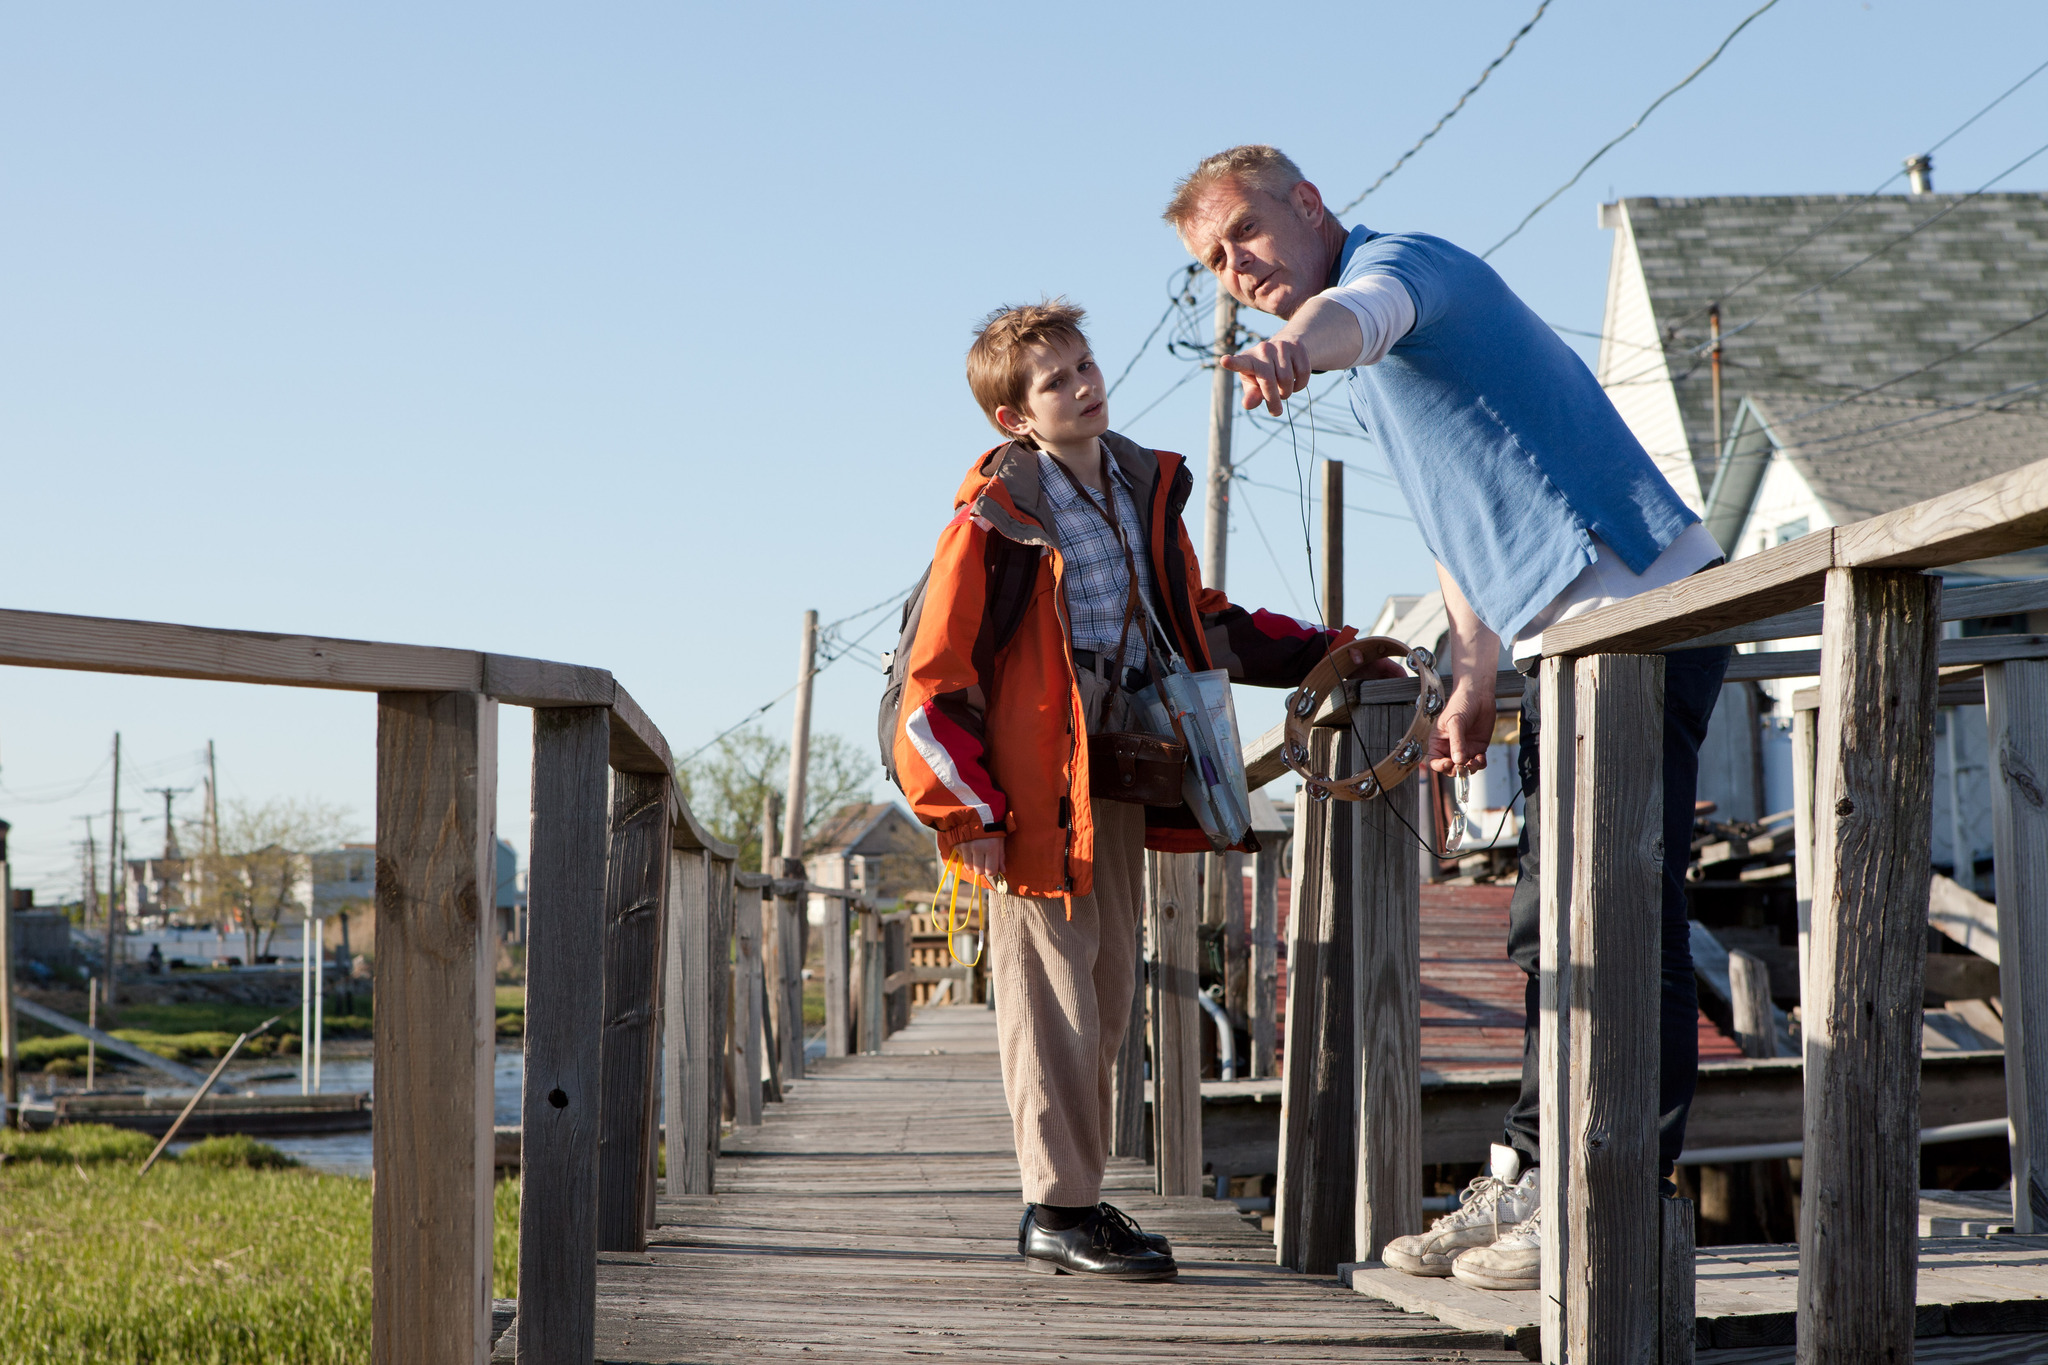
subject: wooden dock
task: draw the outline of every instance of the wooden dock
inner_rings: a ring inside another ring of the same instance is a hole
[[[1114,1162],[1104,1196],[1174,1242],[1183,1273],[1172,1285],[1125,1285],[1025,1273],[1013,1250],[1022,1202],[997,1062],[992,1011],[936,1006],[889,1039],[883,1054],[819,1061],[758,1126],[725,1138],[716,1196],[663,1200],[645,1254],[604,1253],[597,1283],[597,1359],[608,1362],[845,1361],[935,1356],[991,1362],[1200,1361],[1355,1362],[1521,1361],[1497,1331],[1455,1327],[1358,1296],[1331,1278],[1277,1269],[1271,1239],[1226,1202],[1153,1196],[1150,1167],[1135,1161]],[[517,1323],[498,1342],[494,1360],[514,1360]]]

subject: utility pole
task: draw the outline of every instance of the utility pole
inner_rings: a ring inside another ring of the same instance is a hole
[[[165,804],[164,822],[165,826],[165,844],[163,858],[167,861],[179,860],[182,856],[176,837],[173,815],[173,802],[175,795],[191,793],[192,788],[165,788],[146,789],[148,793],[163,795]]]
[[[1205,585],[1222,591],[1226,580],[1228,517],[1232,469],[1231,460],[1232,426],[1236,409],[1234,373],[1222,365],[1223,358],[1235,352],[1238,302],[1218,283],[1214,317],[1214,366],[1209,437],[1209,457],[1204,548],[1202,557]]]
[[[205,826],[203,852],[207,857],[201,868],[198,878],[200,892],[199,903],[209,915],[217,913],[206,881],[218,871],[219,839],[217,794],[218,787],[214,740],[209,739],[207,746],[207,775],[205,779],[204,815]]]
[[[72,817],[84,821],[86,826],[86,835],[83,847],[84,870],[82,881],[82,927],[91,925],[97,918],[99,911],[99,900],[96,841],[92,829],[93,815]]]
[[[1343,464],[1341,460],[1329,459],[1322,464],[1323,547],[1322,554],[1323,625],[1328,629],[1339,629],[1344,623],[1344,542]]]
[[[1722,454],[1723,439],[1722,362],[1723,356],[1720,307],[1717,301],[1709,305],[1708,316],[1710,330],[1714,457],[1717,466]]]
[[[800,657],[800,670],[794,713],[782,843],[784,877],[802,877],[803,831],[813,683],[818,629],[818,614],[814,609],[804,612]]]
[[[121,883],[120,794],[121,736],[117,731],[114,737],[112,791],[110,822],[109,898],[106,913],[103,997],[111,1017],[117,1005],[117,950],[119,945],[117,936],[121,904]]]

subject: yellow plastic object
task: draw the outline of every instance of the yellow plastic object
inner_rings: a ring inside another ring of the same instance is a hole
[[[970,890],[969,923],[960,923],[958,900],[963,879],[960,855],[955,851],[946,861],[933,901],[934,918],[937,913],[940,895],[945,894],[948,878],[953,885],[946,916],[947,942],[949,954],[956,963],[970,967],[979,965],[985,943],[986,915],[985,892],[979,881],[969,881]],[[955,945],[957,935],[970,929],[976,933],[976,953],[972,960],[961,958]]]

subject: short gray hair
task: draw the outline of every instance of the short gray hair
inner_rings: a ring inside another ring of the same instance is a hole
[[[1213,185],[1223,181],[1231,181],[1258,189],[1275,198],[1283,198],[1305,178],[1294,161],[1277,148],[1262,144],[1244,144],[1206,157],[1187,175],[1180,180],[1162,216],[1178,231],[1194,210],[1196,200]]]

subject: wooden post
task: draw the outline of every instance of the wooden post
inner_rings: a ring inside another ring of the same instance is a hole
[[[1297,821],[1296,838],[1308,844],[1298,861],[1290,926],[1290,975],[1278,1176],[1287,1193],[1276,1220],[1278,1263],[1306,1273],[1333,1274],[1338,1263],[1352,1259],[1356,1190],[1357,1063],[1353,941],[1356,930],[1355,850],[1358,803],[1314,802]],[[1319,772],[1351,771],[1357,764],[1355,746],[1339,731],[1316,731],[1311,746],[1311,764]]]
[[[1152,1019],[1153,1111],[1156,1192],[1170,1197],[1203,1193],[1200,1080],[1201,1012],[1197,1003],[1198,973],[1199,868],[1202,854],[1146,854],[1147,932],[1154,946],[1153,973],[1156,1008]]]
[[[1244,882],[1245,854],[1232,851],[1219,855],[1210,855],[1209,874],[1215,877],[1224,931],[1224,1007],[1234,1027],[1248,1024],[1249,943]],[[1248,1060],[1241,1058],[1237,1067],[1241,1078],[1250,1076]]]
[[[1332,630],[1340,627],[1344,620],[1344,541],[1343,464],[1341,460],[1327,459],[1322,462],[1322,491],[1323,537],[1321,564],[1323,624]]]
[[[762,1121],[763,1020],[760,1013],[762,968],[761,917],[758,905],[747,904],[748,897],[738,897],[735,934],[737,946],[733,978],[733,1015],[735,1022],[734,1057],[735,1126],[758,1126]]]
[[[1654,1359],[1659,1331],[1661,1229],[1657,1115],[1661,965],[1663,656],[1604,655],[1578,661],[1575,672],[1578,749],[1575,772],[1571,937],[1569,1172],[1565,1318],[1566,1354],[1575,1365]]]
[[[1816,860],[1805,1031],[1805,1090],[1797,1338],[1801,1365],[1912,1359],[1916,1323],[1918,1145],[1922,994],[1926,949],[1940,579],[1910,571],[1831,569],[1826,575],[1815,798]]]
[[[1728,955],[1734,1038],[1746,1057],[1770,1058],[1778,1055],[1768,966],[1761,958],[1740,950],[1731,950]]]
[[[1249,963],[1246,1006],[1251,1034],[1250,1078],[1267,1078],[1276,1074],[1278,954],[1278,885],[1293,840],[1274,834],[1262,840],[1262,850],[1254,856],[1254,872],[1249,939]]]
[[[1111,1156],[1147,1159],[1149,1155],[1144,1145],[1146,1024],[1148,995],[1142,929],[1133,930],[1140,949],[1133,955],[1136,987],[1124,1038],[1112,1065]]]
[[[1791,734],[1795,850],[1794,869],[1797,940],[1802,1021],[1807,1013],[1809,948],[1815,861],[1814,785],[1818,714],[1814,709],[1795,709]]]
[[[771,983],[779,1009],[776,1020],[783,1083],[804,1077],[806,1030],[803,1011],[803,949],[807,898],[796,894],[777,897],[773,903],[777,929],[777,952],[775,960],[780,976]],[[784,876],[799,881],[804,876],[801,860],[784,858]]]
[[[483,1362],[488,1358],[493,1247],[493,1062],[495,1031],[492,894],[495,858],[497,706],[477,693],[386,692],[378,694],[376,895],[379,932],[375,985],[379,1026],[374,1041],[376,1126],[373,1131],[372,1360],[380,1365],[404,1362]]]
[[[1354,1252],[1357,1260],[1378,1260],[1387,1241],[1423,1229],[1420,1094],[1420,866],[1411,855],[1419,784],[1410,781],[1356,807],[1357,926],[1351,967],[1357,990],[1357,1054],[1360,1059]],[[1354,708],[1353,737],[1369,757],[1391,752],[1402,740],[1414,713],[1412,706],[1375,704]]]
[[[825,1026],[826,1057],[843,1057],[849,1054],[849,966],[847,901],[836,896],[824,899],[823,933],[826,1019]]]
[[[909,965],[908,932],[908,916],[900,914],[886,920],[883,927],[883,975],[885,979],[907,969]],[[910,1016],[910,986],[903,986],[885,994],[884,1037],[908,1027]]]
[[[1542,1358],[1546,1365],[1562,1365],[1565,1359],[1566,1249],[1570,1227],[1567,1129],[1570,1124],[1570,954],[1572,917],[1577,741],[1575,666],[1570,658],[1545,658],[1540,665],[1538,707],[1539,788],[1537,793],[1539,894],[1539,1199],[1545,1219],[1540,1252],[1539,1303]]]
[[[1219,590],[1224,589],[1228,542],[1228,512],[1232,474],[1231,451],[1236,402],[1236,381],[1234,373],[1219,364],[1214,366],[1209,431],[1209,454],[1205,508],[1206,516],[1202,564],[1205,585]],[[1235,353],[1238,301],[1226,290],[1218,288],[1214,306],[1214,352],[1217,359]]]
[[[1655,1365],[1692,1365],[1695,1359],[1697,1335],[1696,1233],[1692,1200],[1681,1198],[1663,1198],[1659,1201],[1661,1220],[1661,1248],[1658,1347]]]
[[[2011,1122],[2015,1231],[2021,1233],[2048,1232],[2048,1041],[2035,1036],[2048,1026],[2048,663],[2029,661],[1989,665],[1985,674],[2001,986],[2005,1025],[2005,1076]]]
[[[649,1154],[646,1147],[654,1102],[655,1009],[659,997],[661,932],[671,835],[667,774],[614,773],[610,846],[605,894],[604,1013],[601,1042],[601,1094],[598,1244],[600,1251],[644,1251]]]
[[[714,1063],[720,1054],[714,1048],[714,983],[725,965],[714,936],[714,880],[730,881],[728,868],[702,850],[676,850],[672,851],[667,892],[668,921],[663,968],[665,1056],[663,1106],[668,1142],[665,1190],[669,1197],[712,1194],[712,1166],[716,1149],[718,1096]]]
[[[855,1014],[858,1029],[857,1050],[864,1055],[880,1054],[884,1034],[882,983],[882,939],[879,911],[870,904],[861,907],[858,916],[854,974],[858,992]]]

